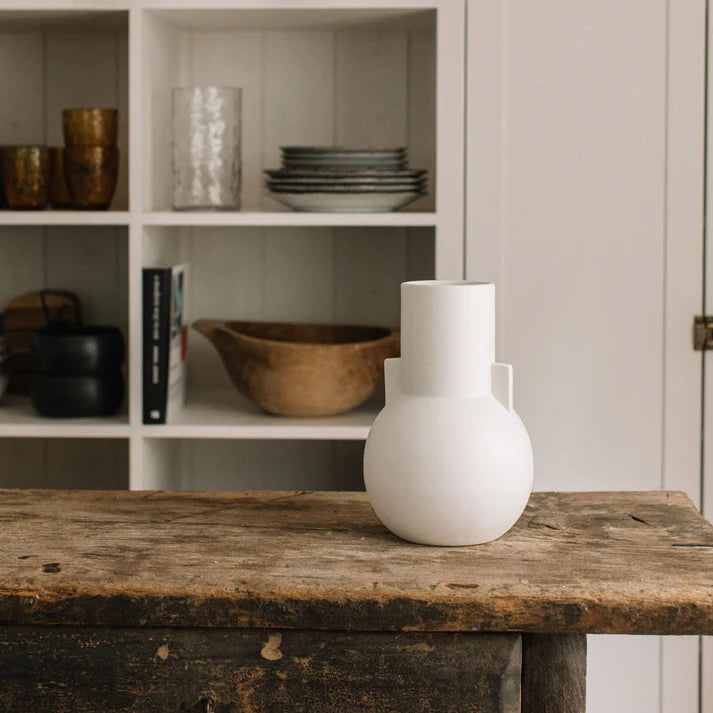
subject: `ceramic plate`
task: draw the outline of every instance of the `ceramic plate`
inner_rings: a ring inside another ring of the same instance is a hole
[[[322,156],[313,156],[310,154],[285,154],[282,158],[283,162],[288,163],[319,163],[328,165],[334,163],[392,163],[395,161],[405,161],[407,157],[400,154],[394,154],[387,156],[380,156],[377,154],[325,154]]]
[[[408,204],[425,193],[413,191],[409,192],[383,193],[364,193],[341,194],[333,193],[272,193],[273,197],[285,205],[297,211],[320,212],[357,212],[362,213],[385,212],[393,211]]]
[[[406,158],[406,154],[402,152],[384,153],[370,152],[364,151],[362,152],[352,152],[350,153],[336,152],[323,153],[319,154],[298,152],[290,153],[283,153],[282,158],[286,160],[292,160],[298,158],[302,158],[317,161],[329,161],[334,159],[347,160],[362,160],[367,159],[376,161],[402,159]]]
[[[326,154],[335,155],[358,155],[362,154],[376,156],[401,155],[406,154],[406,148],[402,147],[354,147],[354,148],[335,146],[326,146],[322,147],[314,146],[286,146],[281,148],[282,153],[286,155],[301,154],[306,154],[318,156]]]
[[[327,164],[305,162],[285,163],[282,168],[290,170],[299,170],[326,169],[332,170],[336,169],[367,170],[371,171],[388,169],[393,170],[400,170],[405,169],[407,164],[404,160],[391,163],[382,163],[376,164],[369,162],[343,162]]]
[[[282,169],[264,170],[270,178],[277,180],[289,179],[344,180],[356,181],[369,180],[408,180],[422,178],[427,174],[426,170],[360,169],[336,169],[328,168],[295,169]]]
[[[340,150],[326,151],[320,152],[298,151],[282,151],[283,158],[303,157],[307,157],[314,160],[328,160],[333,157],[346,159],[350,158],[355,159],[367,157],[379,160],[387,160],[397,158],[406,158],[406,152],[402,150],[386,151],[372,151],[368,150],[348,151],[338,151]]]
[[[311,193],[317,192],[334,193],[364,193],[421,191],[424,187],[424,182],[402,182],[389,184],[377,183],[341,183],[337,184],[329,182],[315,183],[298,183],[278,181],[269,181],[266,185],[271,191],[282,192]]]

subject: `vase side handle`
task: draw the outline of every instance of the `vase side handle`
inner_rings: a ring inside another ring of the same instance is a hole
[[[499,401],[508,412],[513,411],[513,374],[512,365],[497,362],[492,364],[491,373],[492,392],[494,397]]]

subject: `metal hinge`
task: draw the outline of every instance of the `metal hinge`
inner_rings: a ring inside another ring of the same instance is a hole
[[[696,316],[694,319],[694,350],[713,350],[713,316]]]

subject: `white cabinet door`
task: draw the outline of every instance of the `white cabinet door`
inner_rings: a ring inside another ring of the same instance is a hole
[[[706,286],[703,300],[702,311],[707,315],[713,315],[713,217],[710,209],[713,204],[713,149],[711,142],[713,127],[713,56],[709,50],[708,57],[707,129],[706,182],[706,220],[707,228],[705,237],[706,251],[704,282]],[[713,517],[713,352],[703,352],[702,375],[704,396],[703,417],[704,422],[702,447],[703,461],[702,512],[710,521]],[[703,637],[702,646],[702,674],[701,678],[702,698],[702,713],[710,713],[713,709],[713,637]],[[708,37],[713,39],[713,13],[708,14]]]
[[[515,365],[515,404],[532,437],[536,468],[535,489],[579,490],[684,488],[698,502],[700,490],[700,357],[691,348],[691,321],[701,302],[705,0],[509,0],[470,0],[468,8],[468,117],[466,278],[497,283],[498,359]],[[698,640],[627,637],[590,637],[588,713],[691,713],[698,710]]]

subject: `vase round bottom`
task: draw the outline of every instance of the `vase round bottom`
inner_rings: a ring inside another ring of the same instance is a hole
[[[375,512],[384,525],[400,538],[419,544],[442,546],[462,546],[479,544],[498,539],[515,524],[528,502],[533,480],[532,450],[526,430],[516,413],[505,408],[493,397],[450,399],[398,395],[377,417],[366,444],[364,459],[365,485]]]

